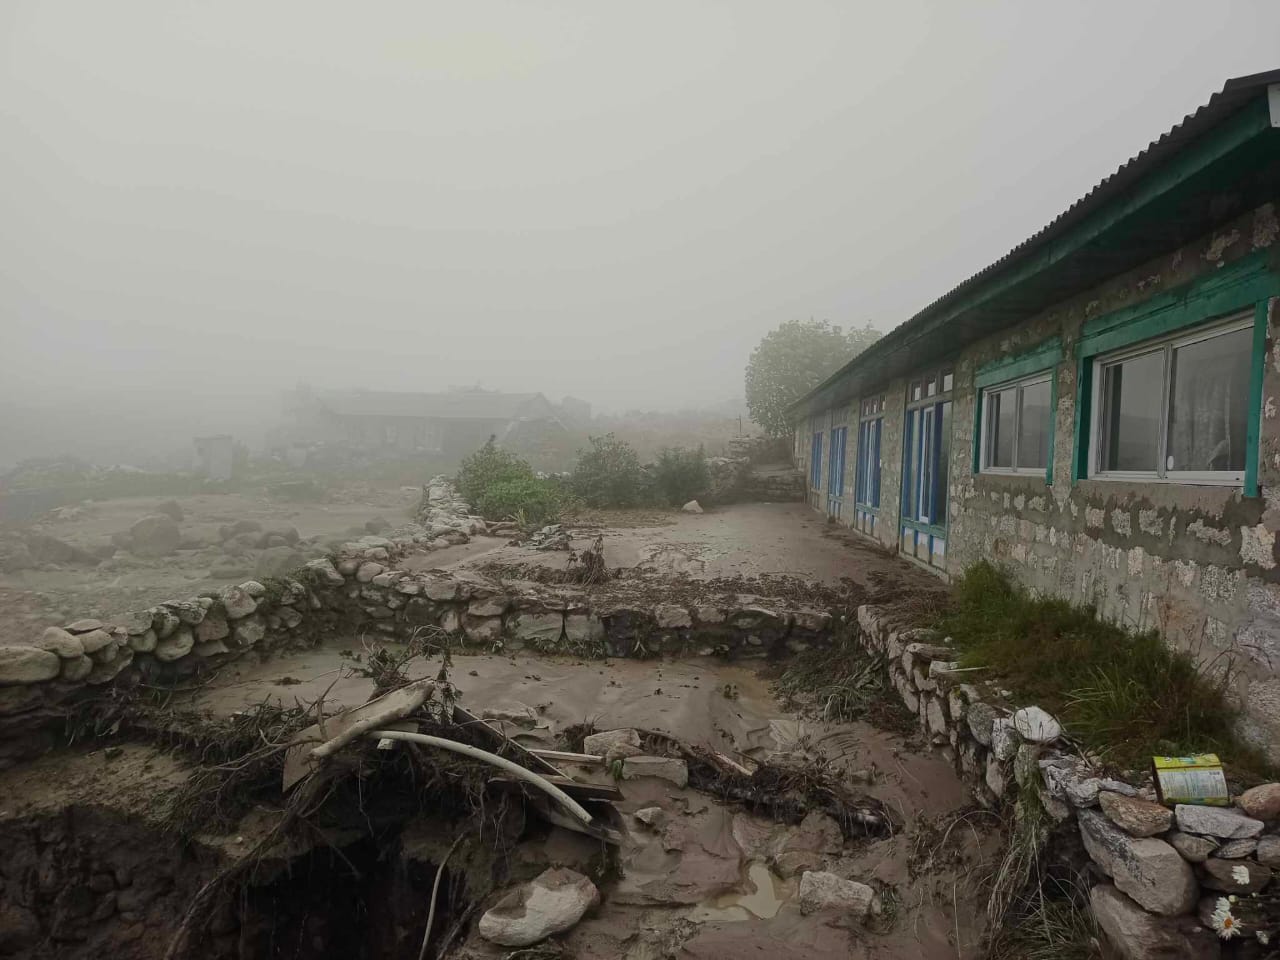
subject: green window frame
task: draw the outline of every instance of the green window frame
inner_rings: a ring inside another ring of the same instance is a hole
[[[979,367],[975,377],[975,402],[972,459],[972,471],[974,475],[1003,475],[1022,476],[1035,475],[1026,471],[992,471],[983,469],[983,397],[989,388],[1015,383],[1048,373],[1050,386],[1050,415],[1048,427],[1048,455],[1044,473],[1046,484],[1052,485],[1054,456],[1056,415],[1058,399],[1058,384],[1057,369],[1064,357],[1060,338],[1055,336],[1026,351],[990,362]]]
[[[1280,296],[1280,276],[1268,251],[1258,251],[1194,281],[1134,305],[1094,318],[1083,326],[1077,352],[1076,405],[1072,473],[1073,483],[1090,477],[1095,386],[1093,382],[1096,361],[1118,351],[1214,325],[1233,314],[1251,310],[1253,319],[1243,492],[1245,496],[1257,497],[1262,396],[1265,361],[1268,304],[1272,297]],[[1132,481],[1196,485],[1197,481],[1181,479],[1154,479],[1147,477]]]

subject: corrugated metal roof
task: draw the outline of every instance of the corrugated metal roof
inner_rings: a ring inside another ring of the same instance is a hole
[[[1280,83],[1280,69],[1227,80],[1221,91],[1212,95],[1208,102],[1123,164],[1043,228],[1014,247],[1006,254],[960,283],[895,328],[796,402],[791,409],[796,410],[855,369],[874,364],[877,358],[898,346],[920,326],[946,309],[962,297],[1035,253],[1089,215],[1134,186],[1137,181],[1174,155],[1192,141],[1224,121],[1271,84]]]
[[[355,390],[326,392],[319,395],[318,402],[332,413],[344,416],[363,416],[487,420],[514,420],[527,416],[551,418],[554,413],[541,393],[503,393],[483,391],[455,391],[440,393],[389,392]]]

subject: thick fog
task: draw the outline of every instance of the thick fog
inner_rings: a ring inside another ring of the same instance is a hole
[[[154,441],[159,447],[220,430],[251,438],[279,414],[279,395],[296,384],[435,391],[455,384],[578,396],[605,410],[705,407],[741,396],[743,366],[756,341],[782,320],[811,317],[889,329],[1043,225],[1222,86],[1224,79],[1280,66],[1280,3],[1188,0],[1113,3],[589,2],[184,2],[7,0],[0,9],[0,467],[24,456]]]

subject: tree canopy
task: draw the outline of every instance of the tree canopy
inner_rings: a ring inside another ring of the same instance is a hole
[[[787,416],[788,408],[811,389],[877,340],[882,334],[869,325],[845,330],[828,322],[810,319],[786,321],[765,336],[751,354],[746,370],[745,381],[746,403],[751,416],[770,436],[782,436],[790,433],[791,425]]]

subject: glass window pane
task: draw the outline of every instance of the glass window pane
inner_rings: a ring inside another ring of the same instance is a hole
[[[945,372],[942,376],[942,391],[947,392],[953,390],[953,373],[949,372]]]
[[[938,525],[946,525],[947,519],[951,425],[951,402],[947,401],[939,405],[938,423],[938,451],[939,461],[934,476],[933,516],[932,522]]]
[[[1105,367],[1102,387],[1104,440],[1101,466],[1104,471],[1155,471],[1158,467],[1164,363],[1164,351],[1157,351]]]
[[[922,394],[922,387],[921,382],[917,381],[911,384],[910,389],[910,396],[911,400],[917,400],[921,398]]]
[[[907,412],[905,423],[904,449],[907,461],[903,486],[904,502],[904,517],[914,517],[916,508],[919,462],[916,450],[920,410]]]
[[[1050,402],[1051,384],[1046,381],[1022,387],[1021,395],[1021,414],[1019,422],[1017,452],[1017,467],[1022,468],[1046,469],[1048,461]]]
[[[932,512],[933,478],[936,465],[933,457],[935,421],[934,408],[928,407],[921,411],[920,441],[917,447],[917,454],[920,459],[920,484],[918,512],[913,518],[925,522],[930,522]]]
[[[1244,471],[1248,398],[1252,344],[1252,330],[1243,329],[1173,349],[1170,387],[1170,412],[1166,469],[1179,471]]]
[[[925,396],[933,396],[937,391],[937,382],[935,376],[929,376],[925,382]]]
[[[1016,403],[1016,389],[987,392],[983,400],[986,407],[986,466],[998,468],[1011,468],[1013,464],[1013,446]]]

